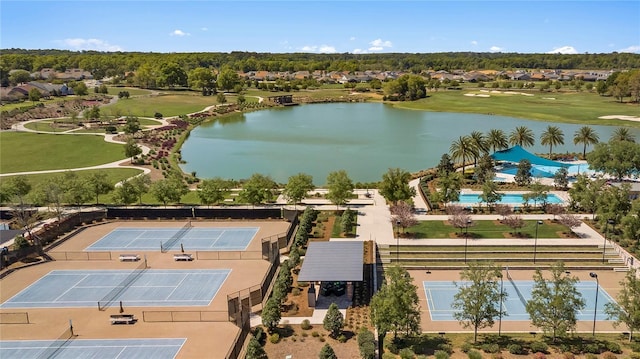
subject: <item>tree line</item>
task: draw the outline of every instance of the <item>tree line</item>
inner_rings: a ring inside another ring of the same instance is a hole
[[[47,68],[63,71],[72,68],[81,68],[92,72],[95,78],[119,76],[131,71],[137,71],[140,66],[147,64],[176,63],[186,72],[200,67],[209,68],[220,68],[226,65],[237,71],[349,71],[349,72],[370,70],[389,71],[402,71],[418,73],[428,70],[469,70],[492,69],[496,70],[515,69],[625,69],[640,68],[640,55],[631,53],[585,54],[538,54],[461,52],[416,54],[406,53],[353,54],[267,53],[245,52],[217,53],[167,53],[113,52],[49,50],[4,49],[0,61],[0,68],[3,73],[20,68],[32,72]]]

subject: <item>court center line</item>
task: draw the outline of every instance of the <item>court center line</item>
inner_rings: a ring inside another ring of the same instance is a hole
[[[59,298],[60,298],[73,289],[76,288],[77,284],[83,280],[90,276],[90,274],[86,274],[72,286],[70,286],[67,290],[62,293],[57,297],[53,300],[53,302],[57,302]]]
[[[125,351],[128,346],[126,345],[124,346],[123,346],[119,353],[116,355],[115,359],[118,359],[123,352]]]
[[[178,288],[184,281],[189,275],[190,274],[186,273],[185,274],[182,279],[175,287],[167,297],[167,298],[171,297],[171,296]]]

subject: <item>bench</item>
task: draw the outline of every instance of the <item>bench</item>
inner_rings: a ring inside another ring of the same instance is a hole
[[[122,261],[138,261],[140,260],[140,256],[136,254],[123,254],[119,255],[119,260]]]
[[[192,254],[189,254],[183,253],[181,254],[174,254],[174,261],[192,261],[193,259]]]
[[[133,314],[117,314],[115,315],[111,315],[110,318],[111,324],[134,324],[137,320]]]

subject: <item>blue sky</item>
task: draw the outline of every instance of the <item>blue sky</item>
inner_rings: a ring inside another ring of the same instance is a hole
[[[58,1],[0,0],[0,48],[53,49],[115,51],[168,52],[215,52],[248,51],[262,52],[359,53],[401,52],[418,53],[472,51],[476,52],[561,53],[609,53],[614,51],[640,53],[640,1],[555,1],[545,0],[463,1],[459,0],[369,1],[138,1]]]

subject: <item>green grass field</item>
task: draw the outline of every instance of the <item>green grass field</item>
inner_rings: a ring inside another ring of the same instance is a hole
[[[640,122],[597,119],[601,116],[614,115],[622,115],[637,116],[640,112],[640,105],[636,104],[619,103],[613,97],[603,97],[594,93],[580,92],[554,92],[550,93],[533,90],[526,92],[534,96],[526,96],[518,94],[505,94],[481,93],[479,88],[469,88],[461,91],[430,91],[428,98],[410,102],[398,102],[392,104],[399,108],[443,112],[456,112],[500,115],[527,119],[571,123],[597,125],[612,125],[640,127]],[[487,94],[491,97],[463,96],[466,94]],[[520,90],[511,90],[515,92],[525,92]]]
[[[153,92],[150,90],[142,89],[131,87],[109,87],[107,88],[109,96],[110,95],[117,96],[119,92],[128,91],[130,96],[138,96],[151,94]]]
[[[101,107],[101,111],[106,111],[106,113],[113,113],[118,112],[124,115],[132,115],[142,117],[153,117],[156,112],[160,113],[165,117],[181,115],[200,111],[209,106],[217,104],[216,96],[202,96],[198,93],[188,92],[175,92],[156,96],[137,97],[126,99],[120,99],[117,103]],[[231,102],[231,96],[228,96],[228,102]]]
[[[455,238],[456,234],[463,239],[465,235],[465,228],[458,229],[442,221],[422,221],[417,225],[406,229],[406,233],[410,233],[416,238],[423,238],[427,239],[440,238]],[[505,233],[515,232],[508,226],[492,221],[475,221],[473,226],[468,228],[468,234],[469,238],[506,238]],[[568,230],[565,226],[547,221],[542,225],[538,225],[538,238],[558,238],[558,232],[564,232]],[[525,221],[525,226],[517,231],[521,233],[521,237],[535,238],[535,233],[536,221]]]
[[[52,132],[65,132],[73,128],[68,126],[62,127],[53,127],[53,120],[44,120],[42,121],[32,122],[25,124],[25,128],[37,131]],[[72,132],[77,133],[91,133],[104,134],[105,130],[102,128],[85,128],[79,126]],[[160,122],[156,120],[145,118],[140,118],[139,121],[142,128],[146,126],[160,125]],[[57,125],[58,124],[67,122],[71,123],[71,118],[56,120]],[[122,131],[123,126],[116,126],[118,131]]]
[[[124,158],[123,145],[109,143],[105,143],[102,136],[80,135],[76,136],[68,135],[40,134],[31,133],[1,132],[0,137],[0,173],[8,173],[30,171],[84,167],[97,165],[112,162]]]

